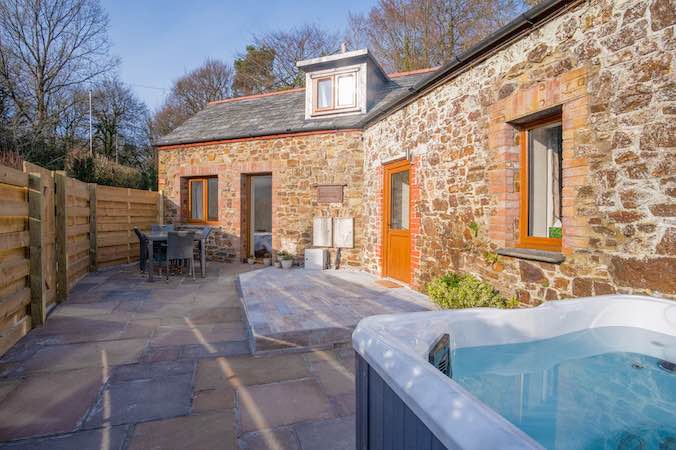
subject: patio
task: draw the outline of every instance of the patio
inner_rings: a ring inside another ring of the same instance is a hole
[[[149,284],[135,266],[124,266],[89,274],[70,292],[68,301],[55,309],[44,327],[33,330],[0,359],[0,448],[5,449],[174,449],[350,449],[354,448],[354,358],[351,348],[254,357],[249,354],[246,327],[236,284],[238,274],[251,270],[248,265],[209,263],[207,278],[172,277]]]
[[[320,347],[350,346],[352,332],[361,319],[373,315],[426,311],[434,308],[433,304],[422,294],[387,280],[380,280],[367,272],[346,270],[305,270],[301,269],[283,270],[271,267],[238,275],[249,332],[251,352],[256,353],[288,349],[304,349]]]

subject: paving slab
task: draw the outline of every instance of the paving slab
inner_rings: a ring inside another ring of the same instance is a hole
[[[222,342],[247,340],[246,328],[242,322],[233,322],[205,325],[194,325],[187,319],[183,325],[169,326],[160,326],[149,343],[154,346],[193,345]]]
[[[195,369],[195,361],[184,360],[182,361],[169,361],[153,363],[139,363],[114,367],[111,371],[110,382],[112,384],[128,381],[158,379],[169,377],[182,376],[191,377]]]
[[[298,380],[293,381],[251,386],[243,386],[237,389],[237,401],[240,414],[240,430],[244,432],[273,428],[305,421],[328,419],[333,417],[331,404],[317,382],[313,380]]]
[[[238,450],[235,426],[234,412],[221,412],[210,414],[198,415],[143,423],[136,426],[128,450],[183,450],[187,449],[194,450],[210,450],[214,449],[231,450]]]
[[[266,430],[258,432],[245,433],[240,439],[240,446],[242,450],[301,450],[295,432],[289,427],[272,430]]]
[[[293,426],[301,445],[302,450],[354,450],[356,447],[355,427],[355,416],[348,417],[331,420],[302,424]]]
[[[183,346],[181,349],[179,359],[197,359],[224,356],[232,356],[249,354],[249,346],[248,341],[243,340],[241,341],[217,342],[206,345],[200,344]]]
[[[331,396],[353,392],[355,388],[355,381],[354,374],[337,359],[334,361],[325,361],[312,364],[311,369],[312,373],[318,380],[327,394]]]
[[[129,430],[129,426],[116,426],[78,432],[46,438],[30,439],[8,444],[0,445],[0,450],[71,450],[76,449],[115,450],[122,450]]]
[[[142,354],[147,340],[137,339],[122,340],[50,346],[39,349],[32,358],[22,363],[20,369],[14,374],[21,374],[42,371],[40,372],[67,370],[89,367],[99,367],[133,363],[138,361]]]
[[[104,381],[101,369],[84,369],[59,373],[34,375],[23,380],[4,400],[0,408],[0,442],[33,436],[41,436],[74,431],[94,402]]]
[[[107,386],[100,396],[85,422],[85,428],[95,428],[100,426],[126,424],[185,415],[189,414],[192,398],[192,384],[191,375],[144,380],[113,384]]]
[[[235,389],[227,387],[222,388],[197,391],[194,395],[192,406],[192,413],[201,413],[215,411],[231,410],[235,408]]]
[[[267,384],[275,382],[306,378],[310,377],[310,373],[305,364],[302,355],[292,354],[281,356],[270,356],[254,358],[250,357],[239,357],[208,359],[200,360],[197,367],[195,382],[196,389],[220,389],[227,386],[236,387],[243,385]]]
[[[404,287],[390,288],[377,284],[378,278],[365,272],[346,270],[331,270],[319,271],[299,269],[283,270],[270,267],[239,274],[239,284],[246,318],[250,333],[250,346],[254,352],[282,350],[293,348],[308,348],[337,345],[351,342],[351,335],[358,322],[365,317],[380,314],[389,314],[432,310],[436,308],[425,295]]]

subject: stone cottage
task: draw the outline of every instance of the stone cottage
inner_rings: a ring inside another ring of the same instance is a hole
[[[312,243],[313,217],[354,217],[354,248],[342,251],[343,263],[423,288],[430,279],[448,271],[470,272],[525,302],[620,292],[676,297],[676,176],[674,168],[676,142],[675,13],[672,0],[546,0],[441,68],[402,74],[387,74],[366,49],[298,62],[306,77],[306,88],[214,102],[157,143],[159,186],[165,193],[167,221],[213,224],[218,230],[209,246],[212,258],[241,259],[268,251],[286,250],[299,257]]]

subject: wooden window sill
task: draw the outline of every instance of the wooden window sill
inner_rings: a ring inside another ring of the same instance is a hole
[[[565,256],[559,252],[539,250],[520,248],[501,248],[496,251],[498,255],[543,262],[554,264],[560,264],[565,261]]]

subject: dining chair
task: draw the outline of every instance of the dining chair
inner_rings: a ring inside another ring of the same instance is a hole
[[[199,252],[200,270],[203,275],[205,272],[203,265],[203,260],[206,266],[206,255],[202,255],[202,251],[206,252],[206,242],[213,229],[212,227],[208,226],[204,226],[202,229],[202,239],[204,243],[203,247],[200,241]]]
[[[181,261],[188,260],[190,273],[194,281],[195,278],[194,261],[194,232],[190,231],[168,231],[167,248],[167,261]],[[168,262],[167,264],[167,281],[169,277]]]
[[[147,235],[136,227],[134,227],[134,231],[139,241],[139,264],[141,272],[145,272],[146,268],[146,264],[149,257],[148,252],[148,239]],[[155,241],[153,244],[153,262],[158,265],[158,269],[161,275],[161,268],[162,264],[166,259],[167,244],[164,242],[159,242]]]
[[[134,231],[136,235],[139,240],[139,267],[141,272],[145,272],[146,261],[148,258],[148,239],[146,235],[136,227],[133,227]]]

